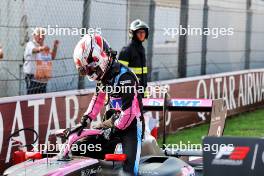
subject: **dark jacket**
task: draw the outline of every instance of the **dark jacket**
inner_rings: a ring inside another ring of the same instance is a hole
[[[140,85],[145,87],[144,88],[148,87],[147,86],[147,74],[148,72],[146,64],[146,59],[145,50],[141,42],[133,39],[129,44],[128,46],[122,48],[118,58],[118,61],[122,64],[129,67],[129,68],[133,70],[133,71],[137,76],[139,80]]]

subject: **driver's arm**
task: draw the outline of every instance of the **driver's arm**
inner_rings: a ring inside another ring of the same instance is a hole
[[[97,116],[103,107],[104,105],[106,94],[106,93],[102,91],[99,87],[102,85],[98,84],[97,83],[96,92],[94,96],[93,96],[91,101],[86,112],[85,111],[84,116],[88,116],[92,120],[96,119]]]
[[[122,93],[121,97],[122,101],[122,103],[121,112],[119,117],[115,122],[114,124],[116,128],[120,129],[118,130],[123,130],[127,128],[135,118],[140,116],[140,110],[137,95],[136,88],[135,83],[136,85],[136,82],[132,75],[128,74],[125,74],[120,77],[119,85],[122,86],[128,91]]]

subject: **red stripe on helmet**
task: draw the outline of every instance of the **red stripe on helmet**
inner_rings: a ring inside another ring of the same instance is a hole
[[[86,46],[84,41],[82,44],[81,42],[82,53],[84,53],[86,49]]]
[[[101,36],[99,35],[95,35],[95,37],[96,43],[101,47],[99,48],[103,48],[103,40]]]
[[[79,58],[78,57],[75,61],[75,64],[79,67],[83,66],[82,65],[81,62]]]

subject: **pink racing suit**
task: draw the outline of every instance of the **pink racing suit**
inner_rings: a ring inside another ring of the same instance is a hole
[[[142,131],[141,111],[142,105],[141,98],[138,93],[137,88],[137,79],[135,75],[126,67],[119,63],[114,63],[119,65],[119,72],[116,74],[105,84],[102,83],[97,85],[96,93],[93,97],[85,114],[94,120],[97,116],[103,107],[105,103],[106,95],[108,95],[110,99],[110,103],[111,107],[116,108],[120,108],[121,114],[114,123],[115,129],[116,127],[121,134],[121,141],[122,145],[123,153],[127,154],[127,159],[124,163],[124,171],[129,173],[133,175],[137,175],[140,156],[141,151]],[[117,91],[117,87],[123,88],[122,91]],[[111,88],[112,92],[108,93],[109,88]]]

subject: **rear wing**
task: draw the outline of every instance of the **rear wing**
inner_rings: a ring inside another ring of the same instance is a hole
[[[209,99],[189,99],[175,98],[169,99],[165,102],[164,103],[164,99],[158,99],[152,98],[148,99],[144,98],[143,101],[143,108],[144,110],[155,111],[163,111],[163,106],[166,105],[168,111],[196,111],[211,112],[213,105],[213,100]]]
[[[208,132],[208,136],[218,136],[216,137],[222,136],[223,132],[224,132],[225,122],[227,114],[227,108],[225,104],[223,99],[218,99],[214,100],[210,99],[196,99],[172,98],[168,99],[168,94],[166,93],[164,97],[164,99],[160,98],[143,98],[143,110],[150,111],[163,111],[163,148],[166,143],[166,122],[167,112],[170,111],[182,111],[205,112],[211,112],[210,125]]]

